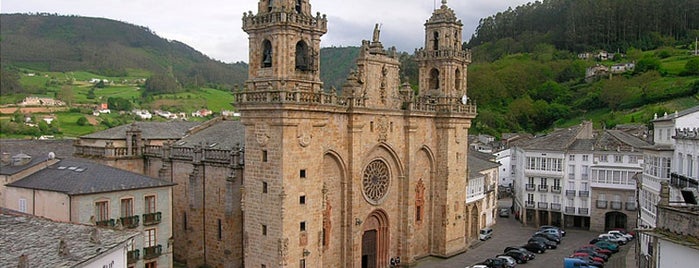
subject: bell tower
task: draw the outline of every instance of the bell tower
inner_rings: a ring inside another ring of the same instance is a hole
[[[427,95],[451,97],[461,97],[466,95],[466,89],[467,67],[471,60],[471,56],[470,51],[462,49],[462,32],[463,24],[456,16],[454,11],[447,6],[447,0],[442,0],[442,4],[440,8],[435,10],[432,15],[425,23],[425,46],[416,52],[417,60],[419,63],[419,73],[420,95]]]
[[[243,14],[243,29],[249,36],[249,78],[245,85],[248,90],[286,90],[317,91],[322,88],[319,69],[320,61],[319,57],[321,36],[327,32],[327,20],[325,15],[311,14],[311,6],[308,0],[259,0],[257,15],[250,12]]]

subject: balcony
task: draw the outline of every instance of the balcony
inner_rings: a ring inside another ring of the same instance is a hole
[[[566,190],[565,193],[566,196],[570,196],[574,197],[576,195],[576,191],[574,190]]]
[[[536,187],[535,188],[535,184],[526,184],[525,187],[526,191],[534,191]]]
[[[637,208],[636,202],[627,202],[625,203],[626,209],[626,210],[630,211],[634,211],[638,209]]]
[[[538,187],[538,191],[541,192],[548,192],[548,185],[539,185]]]
[[[548,203],[546,202],[538,202],[537,205],[538,208],[541,209],[548,209]]]
[[[128,264],[132,264],[136,262],[140,259],[140,251],[138,250],[134,250],[132,251],[128,251],[127,254],[127,262]]]
[[[585,190],[583,191],[578,191],[579,196],[582,197],[589,197],[590,193],[590,191]]]
[[[596,208],[605,209],[606,209],[608,205],[608,201],[604,200],[597,200],[596,203]]]
[[[105,227],[114,227],[115,225],[115,220],[113,219],[106,219],[108,220],[96,221],[95,224],[96,226]]]
[[[161,221],[161,212],[157,212],[153,213],[143,214],[143,225],[146,226],[159,224]]]
[[[147,247],[143,248],[144,255],[143,258],[145,260],[156,258],[162,254],[162,247],[161,245],[157,245],[155,246]]]
[[[620,201],[610,201],[610,208],[615,210],[619,210],[622,209],[622,202]]]
[[[567,206],[565,208],[565,213],[568,214],[574,214],[575,212],[575,207],[571,207]]]
[[[561,187],[559,186],[554,186],[556,185],[552,186],[551,187],[551,192],[554,193],[561,193]]]
[[[559,203],[551,203],[551,210],[558,211],[560,211],[561,207],[561,204]]]
[[[589,213],[589,209],[587,208],[578,208],[578,214],[583,215],[588,215]]]
[[[525,207],[528,208],[534,208],[535,206],[535,202],[533,201],[525,201]]]
[[[139,226],[139,216],[137,215],[133,215],[135,216],[121,217],[120,219],[122,226],[126,227],[127,228],[135,228]]]
[[[670,185],[680,189],[686,188],[688,187],[697,188],[699,187],[699,183],[696,179],[679,174],[673,172],[670,176]]]

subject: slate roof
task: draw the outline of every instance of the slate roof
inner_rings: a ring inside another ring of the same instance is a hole
[[[569,128],[561,129],[556,130],[549,134],[529,140],[527,143],[522,145],[522,148],[526,149],[535,150],[545,150],[562,151],[569,147],[568,146],[572,145],[582,127],[581,125],[577,125]]]
[[[484,158],[482,153],[468,152],[468,168],[470,172],[479,172],[494,168],[498,168],[501,164],[497,163],[498,162],[489,161],[488,158]]]
[[[57,163],[30,175],[24,178],[8,184],[6,186],[60,192],[69,195],[79,195],[118,191],[133,190],[137,189],[172,186],[176,184],[135,173],[91,162],[78,160],[62,160]]]
[[[141,130],[141,135],[143,139],[164,140],[170,139],[175,140],[179,139],[185,136],[190,129],[200,124],[200,122],[176,121],[170,121],[168,122],[136,122],[131,124],[127,124],[107,129],[106,130],[82,136],[80,138],[91,139],[103,139],[107,140],[112,139],[125,139],[126,135],[126,131],[133,127],[136,127]]]
[[[0,175],[13,175],[39,163],[47,160],[49,152],[53,152],[57,158],[66,159],[76,159],[73,155],[73,144],[74,140],[12,140],[0,139],[0,153],[7,153],[13,156],[20,154],[26,154],[32,156],[32,160],[28,165],[16,166],[0,164]]]
[[[21,213],[0,207],[0,249],[0,267],[18,267],[19,256],[25,254],[28,259],[28,267],[75,267],[107,254],[112,250],[124,245],[127,241],[140,234],[135,231],[121,231],[80,224],[57,222],[44,218]],[[61,238],[65,241],[70,254],[64,257],[59,255],[59,246]],[[90,235],[96,228],[100,243],[91,242]]]
[[[179,147],[185,147],[192,148],[196,145],[200,144],[207,148],[226,150],[229,150],[235,147],[236,145],[241,148],[244,146],[245,132],[245,128],[240,121],[226,120],[221,120],[212,123],[211,125],[196,131],[176,142],[174,146]]]
[[[677,112],[677,116],[675,116],[675,113],[670,113],[665,116],[659,117],[655,119],[651,120],[651,122],[655,122],[671,120],[673,119],[697,112],[699,112],[699,106],[696,106],[680,111]]]

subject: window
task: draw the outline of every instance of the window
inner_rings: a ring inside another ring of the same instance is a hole
[[[584,191],[589,191],[589,189],[588,182],[581,182],[581,190]]]
[[[617,163],[622,163],[623,159],[623,156],[621,155],[614,155],[614,162]]]
[[[300,262],[299,266],[300,268],[304,268],[306,267],[306,263],[305,259],[301,259]]]
[[[588,180],[589,178],[589,166],[585,165],[583,165],[581,169],[581,179],[584,180]]]
[[[100,201],[95,203],[96,210],[95,213],[95,221],[104,221],[109,219],[108,201]]]
[[[560,204],[560,196],[558,195],[554,195],[553,198],[553,203]]]
[[[608,162],[608,156],[606,155],[600,155],[600,162]]]
[[[145,214],[155,213],[156,211],[156,196],[152,195],[147,195],[149,196],[145,196],[145,206],[144,210]]]
[[[267,234],[267,226],[265,225],[260,226],[262,227],[262,235],[266,236]]]
[[[311,60],[308,45],[303,41],[298,41],[295,47],[295,66],[296,70],[305,71],[307,71],[311,69]]]
[[[542,177],[541,179],[540,177],[540,183],[542,186],[546,186],[547,184],[547,178]]]
[[[27,212],[27,208],[26,199],[20,197],[18,207],[18,211],[25,213]]]
[[[636,156],[631,155],[630,157],[629,155],[628,162],[628,163],[632,163],[633,164],[638,163],[638,157]]]
[[[301,169],[299,173],[299,177],[302,178],[306,178],[306,169]]]
[[[222,239],[222,220],[220,219],[217,220],[218,226],[218,240],[221,241]]]
[[[146,262],[144,267],[147,268],[157,268],[157,262],[148,262],[147,264]]]
[[[582,161],[589,161],[589,156],[587,155],[582,155]]]
[[[187,216],[186,212],[184,213],[183,214],[183,227],[186,232],[187,229]]]
[[[686,174],[690,177],[693,177],[694,175],[694,160],[692,155],[687,154],[687,170]]]
[[[544,193],[540,194],[540,200],[538,201],[543,202],[547,202],[547,194],[542,194]]]
[[[569,179],[575,179],[575,165],[569,165],[568,168],[568,175]]]
[[[569,155],[569,161],[575,161],[575,155]]]
[[[267,68],[272,67],[273,60],[272,58],[273,54],[272,45],[270,41],[268,40],[264,40],[262,46],[263,50],[262,57],[262,62],[261,67],[263,68]],[[270,8],[271,10],[271,5]]]
[[[598,200],[603,201],[607,200],[606,199],[606,195],[604,193],[600,193],[599,195],[598,193]]]
[[[301,13],[302,11],[302,0],[297,0],[296,3],[296,7],[295,9],[297,13]]]
[[[566,190],[573,190],[577,189],[575,187],[575,181],[568,181],[568,189]]]
[[[268,186],[267,182],[262,182],[262,193],[267,193],[268,191]]]
[[[553,181],[554,188],[555,187],[560,187],[560,179],[555,178]]]
[[[534,195],[532,194],[528,194],[527,199],[528,202],[533,202],[534,200]]]
[[[267,150],[262,150],[262,162],[267,162],[268,160],[268,154]]]
[[[301,232],[305,232],[306,230],[306,223],[307,222],[304,221],[300,222],[300,230]]]
[[[133,216],[133,198],[124,198],[126,199],[121,199],[121,207],[120,205],[121,211],[121,217],[128,217]]]
[[[144,246],[147,247],[152,247],[157,245],[156,236],[156,229],[152,228],[154,229],[146,229],[145,232],[145,237]]]
[[[305,195],[301,195],[299,198],[299,202],[302,206],[303,205],[306,203],[306,197]]]

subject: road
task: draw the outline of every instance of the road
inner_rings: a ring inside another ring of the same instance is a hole
[[[529,226],[524,226],[512,217],[509,218],[497,218],[497,224],[492,227],[494,231],[492,238],[486,241],[477,243],[473,248],[462,254],[446,259],[431,257],[420,260],[415,267],[424,268],[445,268],[466,267],[481,262],[486,259],[502,253],[505,247],[510,246],[522,246],[537,229]],[[536,259],[526,264],[516,265],[519,267],[562,267],[563,258],[572,254],[573,251],[583,245],[589,244],[587,242],[599,234],[590,231],[582,230],[566,229],[567,234],[557,249],[548,250],[543,254],[537,254]],[[625,268],[625,258],[626,253],[629,249],[630,245],[625,245],[619,253],[613,255],[605,266],[607,268]],[[509,208],[512,200],[508,198],[499,200],[499,206],[502,208]]]

